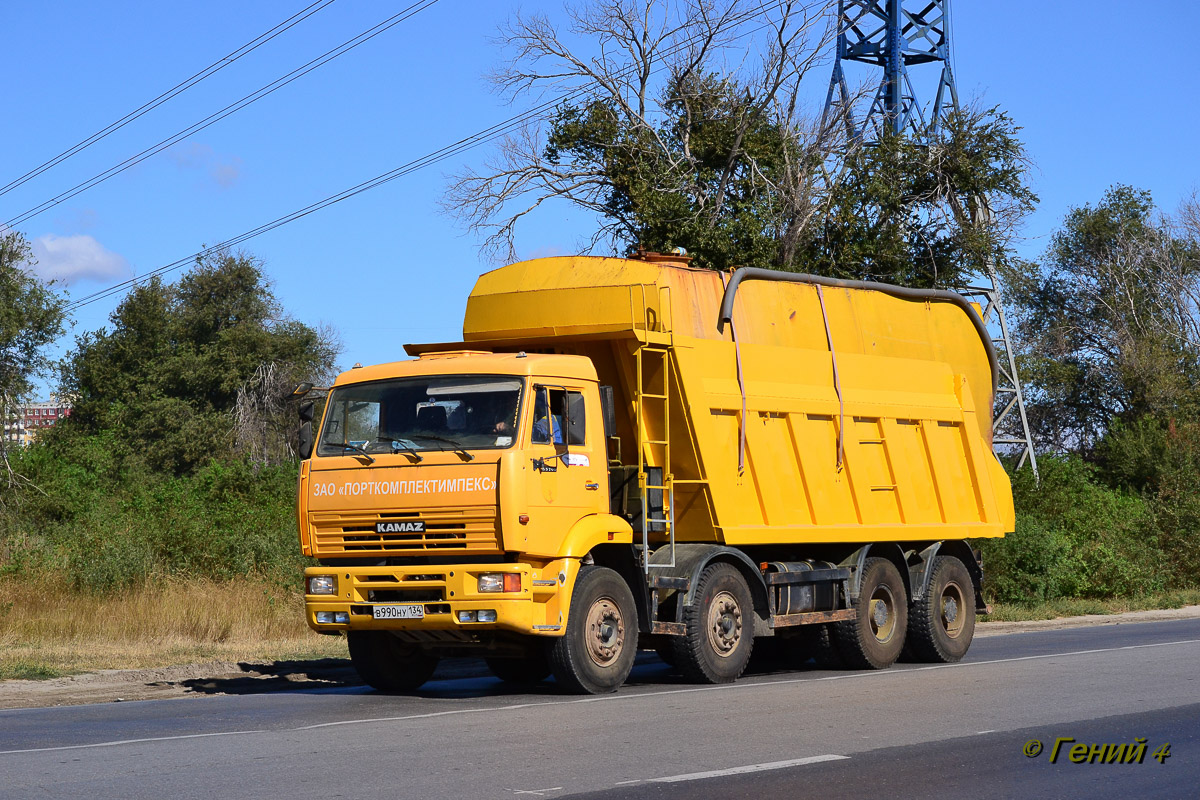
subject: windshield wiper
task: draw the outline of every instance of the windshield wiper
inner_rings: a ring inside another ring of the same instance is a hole
[[[460,443],[454,440],[436,435],[422,434],[411,434],[411,438],[419,438],[446,443],[452,445],[452,451],[459,455],[466,461],[470,461],[474,460],[475,456],[464,449]]]
[[[340,447],[344,450],[352,450],[357,452],[364,456],[368,461],[368,463],[374,463],[376,459],[367,452],[363,447],[348,443],[338,443],[326,442],[325,444],[335,447]]]
[[[409,445],[404,444],[402,440],[393,439],[390,437],[378,437],[378,441],[390,443],[393,453],[400,452],[404,452],[408,455],[410,455],[415,463],[421,462],[424,458],[414,448]]]

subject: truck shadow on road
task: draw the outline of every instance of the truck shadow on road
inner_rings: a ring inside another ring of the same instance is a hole
[[[237,672],[178,681],[176,685],[198,694],[223,695],[247,695],[286,692],[332,691],[373,692],[364,685],[348,659],[326,659],[239,663]],[[493,676],[480,659],[444,659],[429,682],[411,696],[450,699],[513,695],[562,696],[553,679],[527,685],[507,683]],[[663,687],[690,685],[679,673],[651,653],[641,653],[625,685],[632,687],[658,686]],[[800,672],[816,669],[812,664],[797,666],[784,664],[773,658],[755,658],[745,676]]]

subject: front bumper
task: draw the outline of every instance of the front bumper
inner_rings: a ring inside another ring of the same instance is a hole
[[[336,577],[336,595],[305,594],[305,608],[308,624],[316,631],[326,633],[349,630],[452,631],[463,633],[499,631],[538,635],[561,635],[562,627],[556,598],[565,583],[552,571],[545,579],[541,576],[548,570],[535,570],[528,564],[472,564],[360,567],[313,567],[305,570],[305,588],[307,592],[310,577],[324,575]],[[515,573],[521,576],[520,592],[478,592],[478,576],[482,573]],[[421,606],[422,619],[376,619],[373,610],[378,606]],[[496,616],[495,622],[459,621],[459,611],[493,610]],[[346,623],[318,622],[318,612],[345,613]]]

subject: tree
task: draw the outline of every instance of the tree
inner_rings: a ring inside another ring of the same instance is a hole
[[[1015,305],[1023,349],[1020,366],[1027,389],[1031,421],[1044,447],[1091,454],[1116,419],[1130,424],[1148,415],[1164,422],[1173,415],[1195,416],[1200,409],[1200,231],[1195,200],[1185,204],[1176,217],[1157,214],[1150,192],[1120,185],[1110,188],[1099,203],[1071,209],[1046,251],[1040,275],[1010,280],[1009,298]]]
[[[1013,259],[1010,245],[1014,230],[1039,200],[1027,185],[1028,162],[1018,135],[1020,130],[1011,117],[996,107],[989,109],[968,108],[950,113],[935,137],[919,142],[910,135],[887,133],[873,146],[848,149],[839,155],[843,167],[831,183],[826,207],[793,264],[821,274],[926,287],[957,287],[966,284],[968,276],[1018,272],[1022,265]]]
[[[503,141],[483,172],[468,171],[455,177],[444,206],[485,238],[485,252],[510,260],[517,223],[544,203],[558,198],[597,213],[599,223],[588,249],[607,241],[614,248],[640,245],[655,251],[683,245],[702,266],[725,268],[735,263],[762,266],[780,265],[780,243],[804,229],[814,211],[810,199],[829,143],[816,136],[817,126],[802,116],[799,88],[831,33],[825,5],[782,2],[769,13],[742,1],[690,0],[669,6],[658,0],[611,0],[568,9],[571,30],[561,33],[543,15],[518,16],[502,31],[501,40],[513,56],[492,78],[496,87],[513,99],[555,91],[564,97],[551,112]],[[566,43],[569,34],[595,45],[594,55],[573,51]],[[723,62],[736,53],[753,68],[727,70]],[[765,42],[744,37],[763,30]]]
[[[185,474],[208,459],[236,452],[239,447],[233,416],[239,395],[264,367],[294,383],[304,380],[320,381],[329,378],[338,348],[329,331],[316,329],[287,317],[274,298],[258,262],[247,255],[226,253],[203,258],[175,284],[165,284],[157,277],[131,291],[110,317],[111,327],[79,336],[63,370],[63,390],[74,398],[73,414],[61,431],[56,426],[51,444],[68,444],[72,436],[111,433],[154,470]]]
[[[832,5],[783,3],[765,12],[749,3],[694,0],[670,7],[658,0],[620,0],[570,9],[570,31],[561,32],[542,16],[516,17],[500,36],[512,55],[492,81],[511,98],[566,91],[555,109],[502,142],[483,170],[456,175],[443,204],[483,238],[486,254],[512,259],[514,235],[520,221],[548,201],[565,201],[596,213],[598,225],[587,249],[606,243],[614,249],[686,247],[697,266],[722,269],[744,265],[925,286],[955,286],[968,274],[1009,267],[1011,230],[1038,200],[1026,185],[1027,165],[1015,122],[997,108],[954,113],[932,143],[895,135],[865,147],[834,120],[823,122],[804,116],[801,85],[834,33]],[[754,68],[729,68],[726,57],[756,30],[766,31],[763,45],[749,37]],[[598,56],[567,45],[569,35],[593,44]]]
[[[30,390],[32,378],[46,373],[51,363],[45,349],[63,333],[66,315],[64,298],[30,273],[31,255],[29,245],[19,232],[9,230],[0,232],[0,417],[8,425],[16,406]],[[0,436],[0,477],[10,489],[18,479],[8,464],[6,436]]]

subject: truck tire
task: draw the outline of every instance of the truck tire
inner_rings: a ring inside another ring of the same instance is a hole
[[[381,692],[405,692],[417,689],[431,677],[438,663],[437,657],[424,653],[416,646],[405,643],[388,631],[349,631],[346,636],[352,664],[364,683]]]
[[[924,597],[910,605],[906,647],[907,655],[914,661],[928,663],[954,663],[964,657],[972,641],[975,624],[975,597],[973,584],[967,569],[959,559],[951,556],[937,556],[934,562],[928,589]]]
[[[637,651],[638,623],[636,607],[632,593],[618,573],[608,568],[588,564],[580,569],[571,600],[567,630],[563,636],[553,641],[549,648],[549,662],[556,680],[565,690],[577,693],[596,694],[613,692],[624,683],[632,668]]]
[[[507,683],[518,685],[532,685],[540,682],[551,674],[550,664],[543,648],[537,648],[524,657],[489,657],[484,660],[494,676]]]
[[[903,649],[907,627],[908,603],[903,581],[895,566],[887,559],[874,557],[866,559],[860,581],[858,601],[854,605],[857,612],[857,619],[835,623],[834,638],[838,650],[848,666],[855,669],[885,669],[895,662]]]
[[[676,666],[689,681],[716,684],[735,681],[745,671],[753,649],[754,608],[749,588],[740,572],[729,563],[717,562],[705,568],[697,582],[694,602],[684,609],[685,636],[674,637]]]

